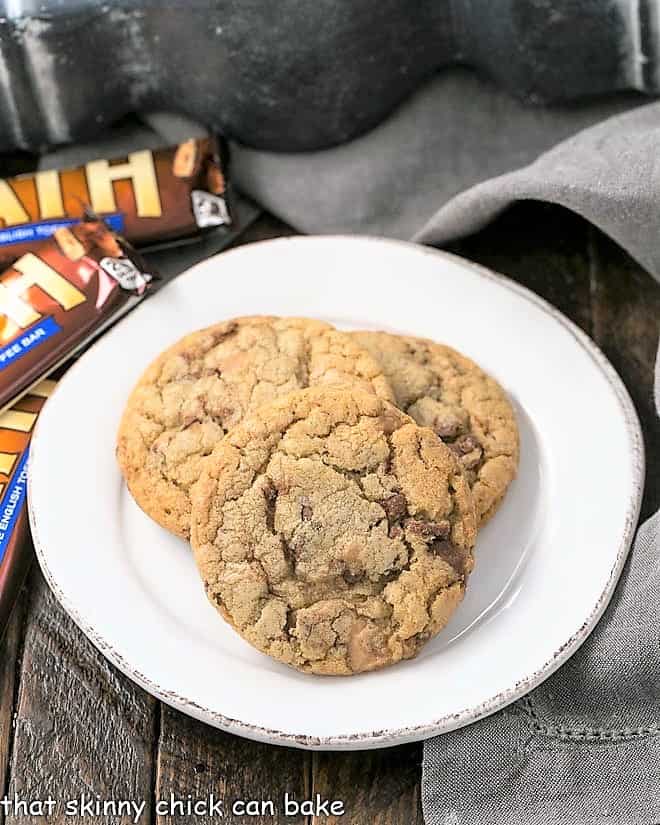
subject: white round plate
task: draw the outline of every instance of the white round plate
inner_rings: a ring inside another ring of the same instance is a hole
[[[446,732],[496,711],[539,684],[577,650],[604,611],[623,566],[638,515],[644,475],[642,442],[637,417],[622,383],[599,350],[570,322],[525,288],[456,257],[406,243],[355,237],[277,239],[240,248],[198,264],[147,301],[99,341],[65,376],[40,417],[32,446],[29,476],[30,519],[40,564],[58,599],[90,639],[121,670],[161,700],[214,726],[254,739],[315,749],[357,749],[391,745]],[[378,328],[430,337],[448,343],[475,359],[505,387],[516,406],[521,434],[521,469],[500,510],[478,536],[475,569],[464,601],[446,629],[413,660],[373,673],[345,678],[306,676],[261,655],[240,639],[207,602],[188,546],[150,521],[128,496],[114,458],[115,433],[128,392],[150,359],[185,333],[232,316],[258,313],[319,317],[344,328]]]

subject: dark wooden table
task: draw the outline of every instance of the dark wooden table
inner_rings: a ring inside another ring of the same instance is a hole
[[[6,794],[26,800],[72,799],[83,793],[105,799],[146,801],[141,823],[211,823],[211,817],[157,816],[154,800],[170,796],[205,798],[210,791],[226,799],[280,799],[285,791],[301,800],[315,793],[345,802],[344,818],[235,817],[225,808],[224,823],[341,822],[353,825],[414,825],[422,822],[420,799],[421,744],[361,753],[312,753],[258,744],[211,729],[167,707],[138,688],[105,661],[59,607],[35,565],[13,616],[0,653],[0,786]],[[528,203],[514,207],[483,233],[455,245],[452,250],[515,278],[559,307],[600,345],[624,379],[642,419],[649,461],[643,516],[660,507],[660,429],[652,401],[652,380],[660,314],[660,287],[620,249],[577,217],[557,208]],[[273,218],[262,217],[240,242],[294,233]],[[31,814],[6,817],[8,822],[79,822],[79,818],[65,818],[61,809],[46,819]],[[130,823],[131,815],[88,819],[84,822]],[[0,808],[0,825],[6,820]]]

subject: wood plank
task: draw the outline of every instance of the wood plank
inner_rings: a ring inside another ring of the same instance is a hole
[[[166,706],[162,706],[161,729],[158,745],[158,761],[155,796],[157,800],[168,801],[172,793],[178,799],[206,800],[210,793],[226,801],[223,822],[228,824],[249,822],[255,825],[276,825],[284,822],[300,825],[306,821],[305,816],[285,817],[282,804],[284,792],[298,800],[306,799],[310,783],[311,754],[303,751],[260,744],[219,731],[194,720]],[[272,801],[275,814],[266,813],[247,817],[231,811],[236,800]],[[157,825],[187,825],[190,821],[179,808],[174,815],[161,814],[156,817]],[[202,813],[193,819],[196,825],[209,825],[218,821],[217,817]]]
[[[581,218],[559,207],[535,202],[523,202],[512,207],[480,233],[452,245],[451,250],[494,270],[510,277],[544,298],[570,318],[587,333],[591,332],[590,286],[590,262],[587,243],[588,224]]]
[[[35,565],[30,580],[31,597],[28,607],[8,789],[10,798],[15,794],[22,800],[46,800],[50,795],[58,802],[55,811],[44,819],[22,812],[7,818],[13,823],[49,822],[53,824],[97,821],[126,825],[134,820],[126,810],[121,815],[95,818],[63,815],[66,800],[79,799],[82,793],[91,799],[145,802],[145,811],[141,822],[150,822],[154,770],[153,757],[155,710],[156,702],[113,668],[82,634],[59,605]]]
[[[312,793],[331,800],[343,800],[345,807],[344,816],[314,817],[311,822],[326,825],[348,823],[356,825],[423,825],[420,794],[422,743],[413,744],[389,749],[342,753],[317,752],[313,754],[313,782]]]
[[[652,458],[660,455],[660,423],[653,398],[654,368],[660,330],[660,285],[622,250],[594,228],[590,236],[593,337],[611,361],[626,385],[638,411],[644,435],[647,458],[647,476],[641,518],[649,516],[660,508],[660,463]]]
[[[25,619],[25,605],[27,601],[27,591],[22,590],[8,623],[5,634],[0,645],[0,798],[6,794],[7,777],[13,732],[13,717],[15,705],[16,680],[20,656],[20,642]],[[4,825],[5,816],[3,811],[0,807],[0,825]]]
[[[240,237],[234,246],[241,246],[249,243],[281,237],[287,237],[300,234],[290,226],[274,216],[268,213],[263,213]]]

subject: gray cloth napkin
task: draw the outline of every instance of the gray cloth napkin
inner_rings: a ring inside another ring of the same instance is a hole
[[[466,72],[452,72],[432,82],[371,133],[334,150],[297,155],[276,155],[234,146],[235,176],[244,192],[303,232],[375,232],[438,245],[481,228],[514,200],[535,199],[561,204],[585,217],[615,239],[658,278],[660,270],[660,103],[641,106],[635,97],[558,109],[527,109]],[[655,825],[660,819],[660,513],[640,527],[631,556],[611,604],[592,635],[566,665],[531,694],[498,713],[468,727],[428,741],[424,751],[422,798],[426,825],[513,825],[517,823],[579,825]],[[179,118],[157,115],[146,119],[151,129],[171,141],[187,135],[193,126]],[[51,164],[99,153],[98,146],[46,159]],[[155,137],[149,131],[124,137],[134,147],[136,138],[151,143]],[[656,371],[656,400],[660,405],[660,361]]]

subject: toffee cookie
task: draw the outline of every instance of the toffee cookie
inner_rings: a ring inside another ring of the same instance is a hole
[[[394,335],[383,332],[357,332],[352,334],[356,342],[370,352],[379,362],[394,391],[396,404],[420,425],[430,427],[458,456],[473,492],[478,521],[483,525],[497,509],[517,471],[519,452],[519,435],[514,411],[502,388],[472,361],[449,347],[426,339]]]
[[[229,433],[213,451],[194,490],[191,542],[208,597],[226,620],[255,648],[304,672],[344,675],[380,668],[415,655],[428,639],[444,627],[463,596],[468,575],[472,569],[476,524],[472,495],[456,456],[435,435],[387,402],[363,392],[319,387],[291,394],[257,410]]]
[[[190,334],[163,353],[147,368],[129,398],[118,432],[117,458],[129,489],[139,506],[160,525],[183,537],[189,536],[191,507],[188,491],[199,476],[202,462],[219,440],[251,410],[293,390],[319,384],[344,385],[363,389],[388,399],[392,397],[389,385],[376,361],[349,336],[320,321],[260,316],[234,319]]]

